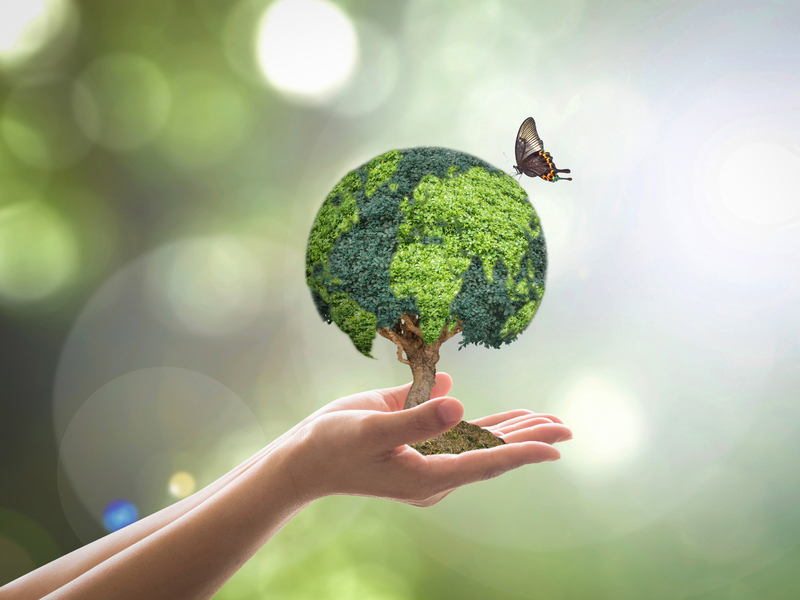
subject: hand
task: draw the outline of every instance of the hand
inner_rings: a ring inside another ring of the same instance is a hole
[[[526,464],[557,460],[561,454],[550,444],[571,439],[572,433],[556,416],[515,410],[470,421],[503,438],[507,444],[488,449],[475,450],[458,455],[438,455],[424,456],[405,444],[432,438],[452,428],[463,418],[463,406],[457,399],[445,397],[452,384],[451,376],[439,372],[429,401],[406,411],[403,407],[410,385],[361,393],[334,401],[307,419],[289,433],[285,443],[297,444],[296,462],[292,470],[295,484],[304,495],[315,498],[336,494],[359,495],[395,500],[418,506],[432,506],[462,485],[492,478]]]
[[[410,385],[361,393],[328,404],[211,485],[185,499],[40,568],[3,588],[0,597],[30,598],[52,597],[89,599],[209,597],[293,516],[315,499],[330,494],[362,495],[396,500],[419,506],[432,506],[460,485],[494,477],[524,464],[559,459],[559,453],[550,444],[570,438],[572,433],[556,417],[517,410],[478,419],[473,422],[504,438],[506,445],[454,455],[423,456],[405,444],[434,437],[458,424],[464,409],[457,399],[445,397],[453,382],[447,374],[438,374],[430,400],[410,410],[402,410]]]

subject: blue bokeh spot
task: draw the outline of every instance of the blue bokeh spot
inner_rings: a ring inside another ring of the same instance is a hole
[[[118,499],[109,503],[105,509],[103,515],[103,523],[106,529],[110,532],[116,531],[133,523],[139,519],[139,515],[138,510],[134,504],[124,499]]]

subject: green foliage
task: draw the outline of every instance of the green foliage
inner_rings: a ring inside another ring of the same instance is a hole
[[[336,283],[327,266],[329,256],[337,239],[357,222],[358,218],[355,196],[361,186],[361,181],[352,171],[335,186],[326,199],[312,227],[307,247],[306,272],[307,282],[312,291],[312,295],[319,311],[329,324],[332,319],[331,297],[328,292],[329,287]]]
[[[513,276],[519,272],[519,263],[528,246],[529,225],[536,216],[521,187],[510,177],[501,173],[490,173],[478,166],[458,176],[441,179],[431,175],[424,177],[414,192],[413,200],[405,199],[399,207],[405,215],[405,222],[398,228],[399,247],[391,265],[390,279],[393,290],[398,296],[415,296],[423,318],[421,326],[425,343],[433,343],[451,318],[450,306],[461,288],[463,276],[475,255],[481,258],[487,279],[491,282],[494,266],[501,260],[514,267],[505,278],[510,296],[525,295],[527,280],[520,281],[515,287]],[[518,332],[512,324],[508,333]]]
[[[513,341],[533,317],[544,289],[547,262],[544,240],[538,219],[523,190],[512,178],[473,156],[443,148],[416,148],[385,153],[347,175],[329,194],[312,228],[307,255],[307,277],[318,311],[327,322],[334,322],[349,335],[360,352],[369,355],[376,328],[392,326],[405,312],[422,316],[421,325],[426,343],[434,342],[445,325],[452,329],[462,322],[463,344],[474,343],[494,347]]]
[[[363,355],[370,356],[373,341],[376,336],[377,319],[374,315],[360,309],[357,303],[346,294],[338,291],[330,296],[329,302],[331,306],[331,320],[345,333],[350,337],[356,347]]]
[[[500,333],[500,337],[507,338],[514,336],[523,330],[532,319],[542,299],[537,299],[527,303],[517,312],[509,317]]]
[[[495,263],[492,276],[488,277],[480,256],[474,256],[472,262],[463,277],[462,288],[450,307],[451,312],[463,321],[461,347],[471,343],[499,349],[501,343],[511,343],[521,333],[531,320],[543,296],[546,276],[547,258],[545,242],[538,217],[536,215],[524,233],[528,244],[525,251],[512,266],[518,265],[518,269],[511,272],[502,258]]]
[[[366,197],[372,196],[379,187],[390,180],[395,173],[402,156],[399,151],[392,151],[375,158],[365,166],[368,176],[365,188]]]
[[[361,186],[361,182],[354,172],[351,172],[337,184],[328,196],[321,209],[315,221],[310,234],[307,249],[307,278],[312,275],[311,266],[317,264],[325,265],[336,240],[358,221],[357,207],[355,197]]]

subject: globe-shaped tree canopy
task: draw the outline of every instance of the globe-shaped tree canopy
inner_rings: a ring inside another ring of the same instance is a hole
[[[424,147],[386,152],[347,174],[327,196],[312,227],[307,248],[306,275],[318,312],[328,323],[333,322],[350,337],[358,351],[369,357],[376,332],[389,335],[407,321],[427,346],[440,342],[459,330],[462,334],[462,346],[473,343],[495,348],[515,340],[533,318],[544,293],[547,263],[546,246],[539,219],[523,188],[512,177],[471,155],[444,148]]]

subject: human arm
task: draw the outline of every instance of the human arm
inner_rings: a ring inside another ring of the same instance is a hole
[[[434,504],[463,483],[485,479],[525,463],[558,458],[558,452],[549,444],[572,435],[555,417],[516,410],[475,421],[505,438],[506,446],[454,456],[422,457],[404,443],[430,438],[452,427],[461,417],[464,408],[453,398],[440,398],[450,390],[451,379],[440,373],[430,401],[406,412],[402,408],[409,386],[361,393],[328,404],[221,479],[187,499],[38,570],[0,590],[0,598],[30,598],[45,595],[30,593],[45,582],[53,592],[47,598],[208,598],[296,513],[315,499],[332,493],[384,497],[422,506]],[[438,419],[438,405],[445,403],[457,409],[451,422]]]
[[[17,600],[36,600],[43,597],[66,584],[127,548],[137,543],[185,515],[220,491],[299,430],[329,407],[323,407],[220,478],[188,497],[178,501],[119,530],[108,534],[17,579],[0,588],[0,600],[10,599]]]

